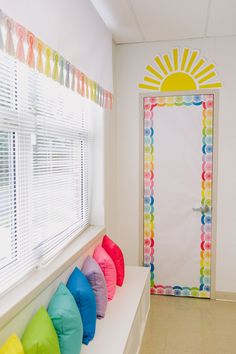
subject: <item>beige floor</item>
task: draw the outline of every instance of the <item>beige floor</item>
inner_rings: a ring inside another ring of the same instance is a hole
[[[140,354],[236,354],[236,303],[209,300],[205,300],[186,298],[180,298],[160,296],[151,296],[151,307]]]

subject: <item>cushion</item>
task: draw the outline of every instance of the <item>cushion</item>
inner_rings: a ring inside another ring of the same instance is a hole
[[[74,297],[80,312],[82,320],[83,326],[83,343],[87,345],[94,337],[95,333],[96,325],[96,302],[95,295],[87,279],[83,273],[76,267],[70,276],[67,285],[68,288]]]
[[[99,265],[104,275],[106,281],[108,294],[108,300],[112,300],[115,294],[116,288],[116,269],[114,263],[111,258],[102,246],[98,245],[95,249],[94,252],[93,257]]]
[[[0,349],[0,354],[24,354],[24,350],[20,340],[17,336],[18,335],[12,334],[14,335],[11,335]]]
[[[61,354],[79,354],[81,350],[82,345],[83,331],[83,327],[80,313],[74,298],[66,286],[62,283],[61,283],[54,294],[50,301],[48,308],[48,312],[50,316],[58,336]]]
[[[60,350],[59,345],[58,338],[52,322],[47,312],[44,307],[41,307],[33,317],[27,326],[22,338],[22,343],[24,348],[25,354],[60,354]]]
[[[85,260],[81,269],[84,274],[87,278],[94,292],[96,299],[96,308],[97,318],[99,319],[104,318],[108,299],[106,282],[104,276],[104,275],[101,269],[97,263],[92,257],[88,256]]]
[[[106,251],[112,259],[114,263],[116,268],[117,278],[117,284],[118,286],[122,286],[123,284],[125,272],[125,267],[123,254],[119,246],[114,242],[106,235],[105,235],[103,239],[102,246]]]

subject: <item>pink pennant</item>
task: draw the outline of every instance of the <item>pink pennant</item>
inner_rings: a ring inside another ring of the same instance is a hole
[[[25,61],[24,44],[25,37],[26,33],[26,31],[23,26],[22,26],[18,24],[16,26],[16,31],[18,38],[18,40],[16,52],[16,56],[18,59],[19,60],[24,63]]]
[[[7,17],[6,20],[7,35],[6,36],[6,44],[5,49],[8,54],[12,56],[16,55],[15,54],[15,52],[14,45],[12,36],[13,24],[13,23],[10,18]]]
[[[29,48],[28,46],[27,60],[27,64],[32,68],[35,68],[35,61],[34,50],[35,36],[30,32],[28,32],[27,39]]]
[[[110,103],[110,110],[112,110],[113,104],[113,97],[112,93],[109,93]]]

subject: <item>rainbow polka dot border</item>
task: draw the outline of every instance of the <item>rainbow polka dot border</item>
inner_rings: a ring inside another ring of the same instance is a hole
[[[208,298],[210,297],[210,286],[211,282],[210,271],[211,264],[212,228],[211,201],[213,170],[212,158],[213,146],[213,95],[191,95],[187,96],[149,97],[144,99],[144,266],[150,267],[150,281],[151,293],[154,294]],[[174,286],[155,284],[154,278],[155,270],[154,261],[155,257],[154,250],[155,237],[154,222],[155,199],[154,194],[154,134],[154,130],[153,111],[155,107],[174,106],[185,106],[189,106],[193,105],[198,106],[202,106],[202,168],[201,183],[202,204],[209,206],[209,211],[201,214],[200,247],[200,267],[199,288],[195,287],[187,287],[176,285]]]

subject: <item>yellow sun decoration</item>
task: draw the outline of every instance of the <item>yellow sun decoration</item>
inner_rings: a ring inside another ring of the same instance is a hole
[[[145,76],[144,79],[145,83],[139,84],[139,88],[155,91],[168,91],[191,90],[210,88],[219,88],[223,85],[219,82],[213,82],[210,80],[216,76],[215,65],[213,64],[207,64],[203,58],[199,58],[199,51],[196,50],[190,51],[189,47],[184,49],[181,58],[178,47],[172,50],[172,57],[166,53],[162,59],[159,55],[155,57],[155,66],[148,65],[146,69],[151,76]]]

